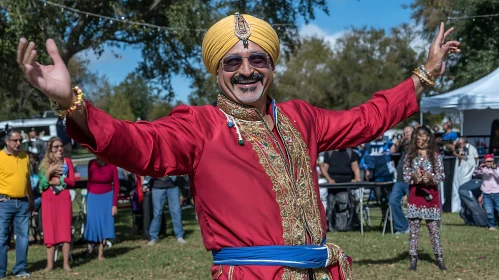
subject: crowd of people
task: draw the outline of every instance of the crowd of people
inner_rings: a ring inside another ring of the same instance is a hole
[[[75,170],[71,157],[65,157],[63,141],[57,137],[52,137],[48,142],[32,142],[40,147],[31,150],[32,145],[23,145],[23,132],[13,129],[6,133],[4,140],[6,145],[0,153],[0,279],[6,274],[7,254],[11,237],[15,235],[16,253],[16,263],[13,274],[19,277],[27,277],[27,254],[30,234],[34,239],[41,238],[46,247],[47,265],[44,271],[48,272],[54,269],[55,252],[58,245],[62,247],[63,269],[71,272],[70,257],[73,238],[72,224],[73,220],[72,199],[70,191],[76,185]],[[87,244],[87,255],[91,256],[94,247],[98,245],[98,260],[104,260],[104,250],[107,240],[116,238],[114,217],[117,213],[118,199],[120,192],[120,181],[117,167],[98,158],[88,161],[88,172],[84,239]],[[175,235],[179,243],[185,243],[181,217],[179,187],[172,182],[176,178],[167,176],[162,178],[149,178],[153,191],[157,189],[167,191],[155,194],[152,205],[154,211],[143,208],[140,212],[151,212],[152,220],[145,224],[150,235],[150,245],[154,245],[159,239],[160,225],[165,202],[164,195],[168,192],[168,203],[173,223]],[[148,192],[148,188],[146,183],[145,188],[135,190]],[[161,182],[168,181],[171,185],[164,187]],[[30,133],[29,138],[35,138],[36,133]]]
[[[443,22],[429,50],[426,63],[415,67],[412,75],[393,88],[377,92],[369,102],[350,110],[334,111],[318,108],[297,99],[277,104],[268,94],[275,75],[275,66],[280,53],[279,36],[268,22],[249,15],[236,14],[222,19],[209,28],[204,37],[201,50],[205,68],[216,78],[220,93],[216,106],[179,106],[167,117],[151,122],[125,122],[114,119],[85,100],[82,88],[72,87],[70,75],[53,40],[49,39],[45,47],[54,64],[48,67],[36,62],[37,53],[35,44],[23,38],[19,41],[17,61],[27,80],[49,98],[56,113],[66,120],[66,133],[75,141],[88,149],[104,162],[117,165],[138,174],[147,174],[156,178],[152,184],[152,200],[161,203],[175,193],[166,188],[182,174],[188,174],[205,247],[213,254],[212,278],[237,279],[352,279],[352,259],[337,245],[326,241],[326,214],[320,202],[315,162],[320,162],[319,170],[329,183],[366,179],[378,182],[393,180],[396,169],[389,156],[390,144],[385,138],[378,136],[418,111],[418,100],[424,89],[435,86],[435,79],[445,73],[445,62],[449,54],[459,52],[460,42],[447,39],[454,29],[445,30]],[[426,219],[439,268],[445,269],[439,233],[441,209],[437,185],[444,179],[441,157],[436,154],[434,134],[426,128],[417,128],[411,137],[404,137],[408,142],[401,173],[408,194],[411,268],[416,270],[418,235],[421,220]],[[0,183],[0,193],[26,208],[32,204],[26,177],[16,176],[20,190],[9,192],[9,185]],[[111,190],[107,182],[99,196],[113,215],[112,196],[103,195]],[[151,246],[155,244],[158,221],[154,216],[150,228]],[[9,209],[10,213],[4,221],[10,222],[20,208],[3,206],[0,202],[0,212]],[[14,269],[14,274],[25,273],[25,255],[19,254],[20,262]],[[57,187],[66,183],[60,171],[56,171],[58,176],[49,173]],[[5,153],[13,165],[24,154],[11,152],[10,148]],[[17,146],[19,134],[9,134],[8,145]],[[387,203],[389,195],[381,190],[373,196]],[[356,147],[363,143],[369,157],[364,157],[360,149],[342,150],[349,147]],[[112,232],[103,231],[95,243],[111,237]],[[182,228],[174,230],[178,241],[182,242]],[[27,219],[27,209],[13,219]],[[0,263],[0,276],[5,273],[5,266]],[[483,195],[489,204],[495,198]],[[342,159],[341,164],[333,161],[334,156]],[[165,175],[178,176],[161,180]],[[335,174],[328,171],[342,170]]]
[[[347,207],[350,196],[363,195],[356,192],[352,194],[343,189],[329,189],[325,184],[356,182],[361,180],[379,182],[394,182],[390,192],[385,188],[377,187],[370,198],[375,200],[385,212],[390,205],[396,235],[409,234],[409,254],[411,258],[411,270],[416,270],[419,231],[421,220],[425,220],[431,238],[437,265],[442,270],[446,269],[443,259],[443,253],[439,234],[442,206],[440,185],[449,173],[444,170],[443,157],[450,154],[456,158],[453,181],[452,206],[453,212],[459,212],[466,222],[466,213],[471,212],[476,216],[481,213],[486,219],[486,223],[479,224],[467,223],[475,225],[488,226],[490,230],[496,230],[495,211],[499,212],[499,171],[492,154],[485,154],[483,163],[479,164],[479,156],[476,148],[467,141],[465,137],[460,137],[453,131],[451,122],[444,122],[443,127],[444,132],[440,133],[438,125],[431,129],[421,125],[406,126],[400,136],[394,135],[395,143],[386,137],[380,137],[369,143],[352,148],[325,152],[319,157],[318,166],[319,184],[324,186],[320,191],[322,201],[325,208],[331,207],[328,224],[330,230],[348,230],[355,227],[353,218],[346,222],[347,217],[355,215],[352,209],[360,210],[354,203],[350,203],[351,210]],[[478,209],[470,210],[473,200],[482,205]],[[408,210],[404,213],[402,205],[405,198]],[[395,169],[394,158],[399,159]],[[484,179],[475,179],[481,175]]]

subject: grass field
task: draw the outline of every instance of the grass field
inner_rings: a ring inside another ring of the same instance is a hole
[[[499,233],[482,228],[465,226],[457,214],[444,214],[442,236],[445,258],[449,271],[442,272],[433,264],[434,259],[426,227],[422,228],[420,242],[420,260],[417,273],[409,273],[408,268],[408,235],[400,236],[386,235],[382,238],[380,230],[370,230],[362,237],[359,232],[328,233],[328,241],[338,243],[354,260],[354,279],[499,279],[499,245]],[[210,279],[211,254],[204,249],[199,228],[192,209],[184,210],[184,227],[188,244],[182,245],[176,243],[170,226],[168,226],[167,236],[154,246],[148,246],[141,236],[133,233],[130,209],[121,209],[116,222],[117,238],[111,248],[106,248],[106,260],[98,261],[95,254],[89,259],[85,259],[84,244],[75,244],[73,266],[73,271],[68,273],[62,270],[62,260],[58,260],[55,271],[46,274],[42,271],[46,264],[44,247],[40,245],[32,245],[29,249],[29,271],[34,279]],[[9,274],[11,271],[15,257],[15,250],[9,250]]]

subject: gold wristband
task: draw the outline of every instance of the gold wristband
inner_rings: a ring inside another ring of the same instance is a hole
[[[76,110],[82,106],[83,102],[84,93],[83,92],[78,86],[74,86],[76,87],[72,88],[72,92],[76,95],[77,99],[70,107],[66,108],[62,108],[56,101],[52,100],[51,101],[51,105],[54,110],[55,110],[56,114],[57,115],[61,118],[65,118],[67,116],[71,116],[72,112]]]
[[[428,71],[424,70],[424,67],[420,66],[421,67],[418,67],[413,70],[413,74],[415,74],[419,79],[422,84],[427,87],[434,87],[436,83],[435,83],[434,79],[425,73],[426,72]]]

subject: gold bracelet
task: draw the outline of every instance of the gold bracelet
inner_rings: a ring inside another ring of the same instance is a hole
[[[413,70],[413,74],[415,74],[419,79],[422,84],[427,87],[434,87],[436,83],[435,82],[432,77],[431,79],[426,73],[422,71],[420,67],[418,67]]]
[[[77,100],[68,108],[62,108],[56,101],[52,100],[51,101],[51,105],[54,110],[55,110],[56,114],[57,115],[61,118],[65,118],[67,116],[71,116],[73,111],[74,111],[82,106],[83,102],[83,98],[84,94],[82,90],[77,86],[76,85],[73,89],[72,87],[72,92],[77,96]]]

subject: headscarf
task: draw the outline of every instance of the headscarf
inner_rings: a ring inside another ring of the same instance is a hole
[[[271,57],[274,65],[279,57],[280,47],[279,39],[275,31],[270,24],[265,21],[247,14],[241,15],[237,14],[229,16],[222,19],[213,25],[207,32],[203,40],[202,47],[202,56],[205,66],[210,73],[216,76],[218,67],[221,60],[231,48],[241,40],[249,40],[259,45]]]

